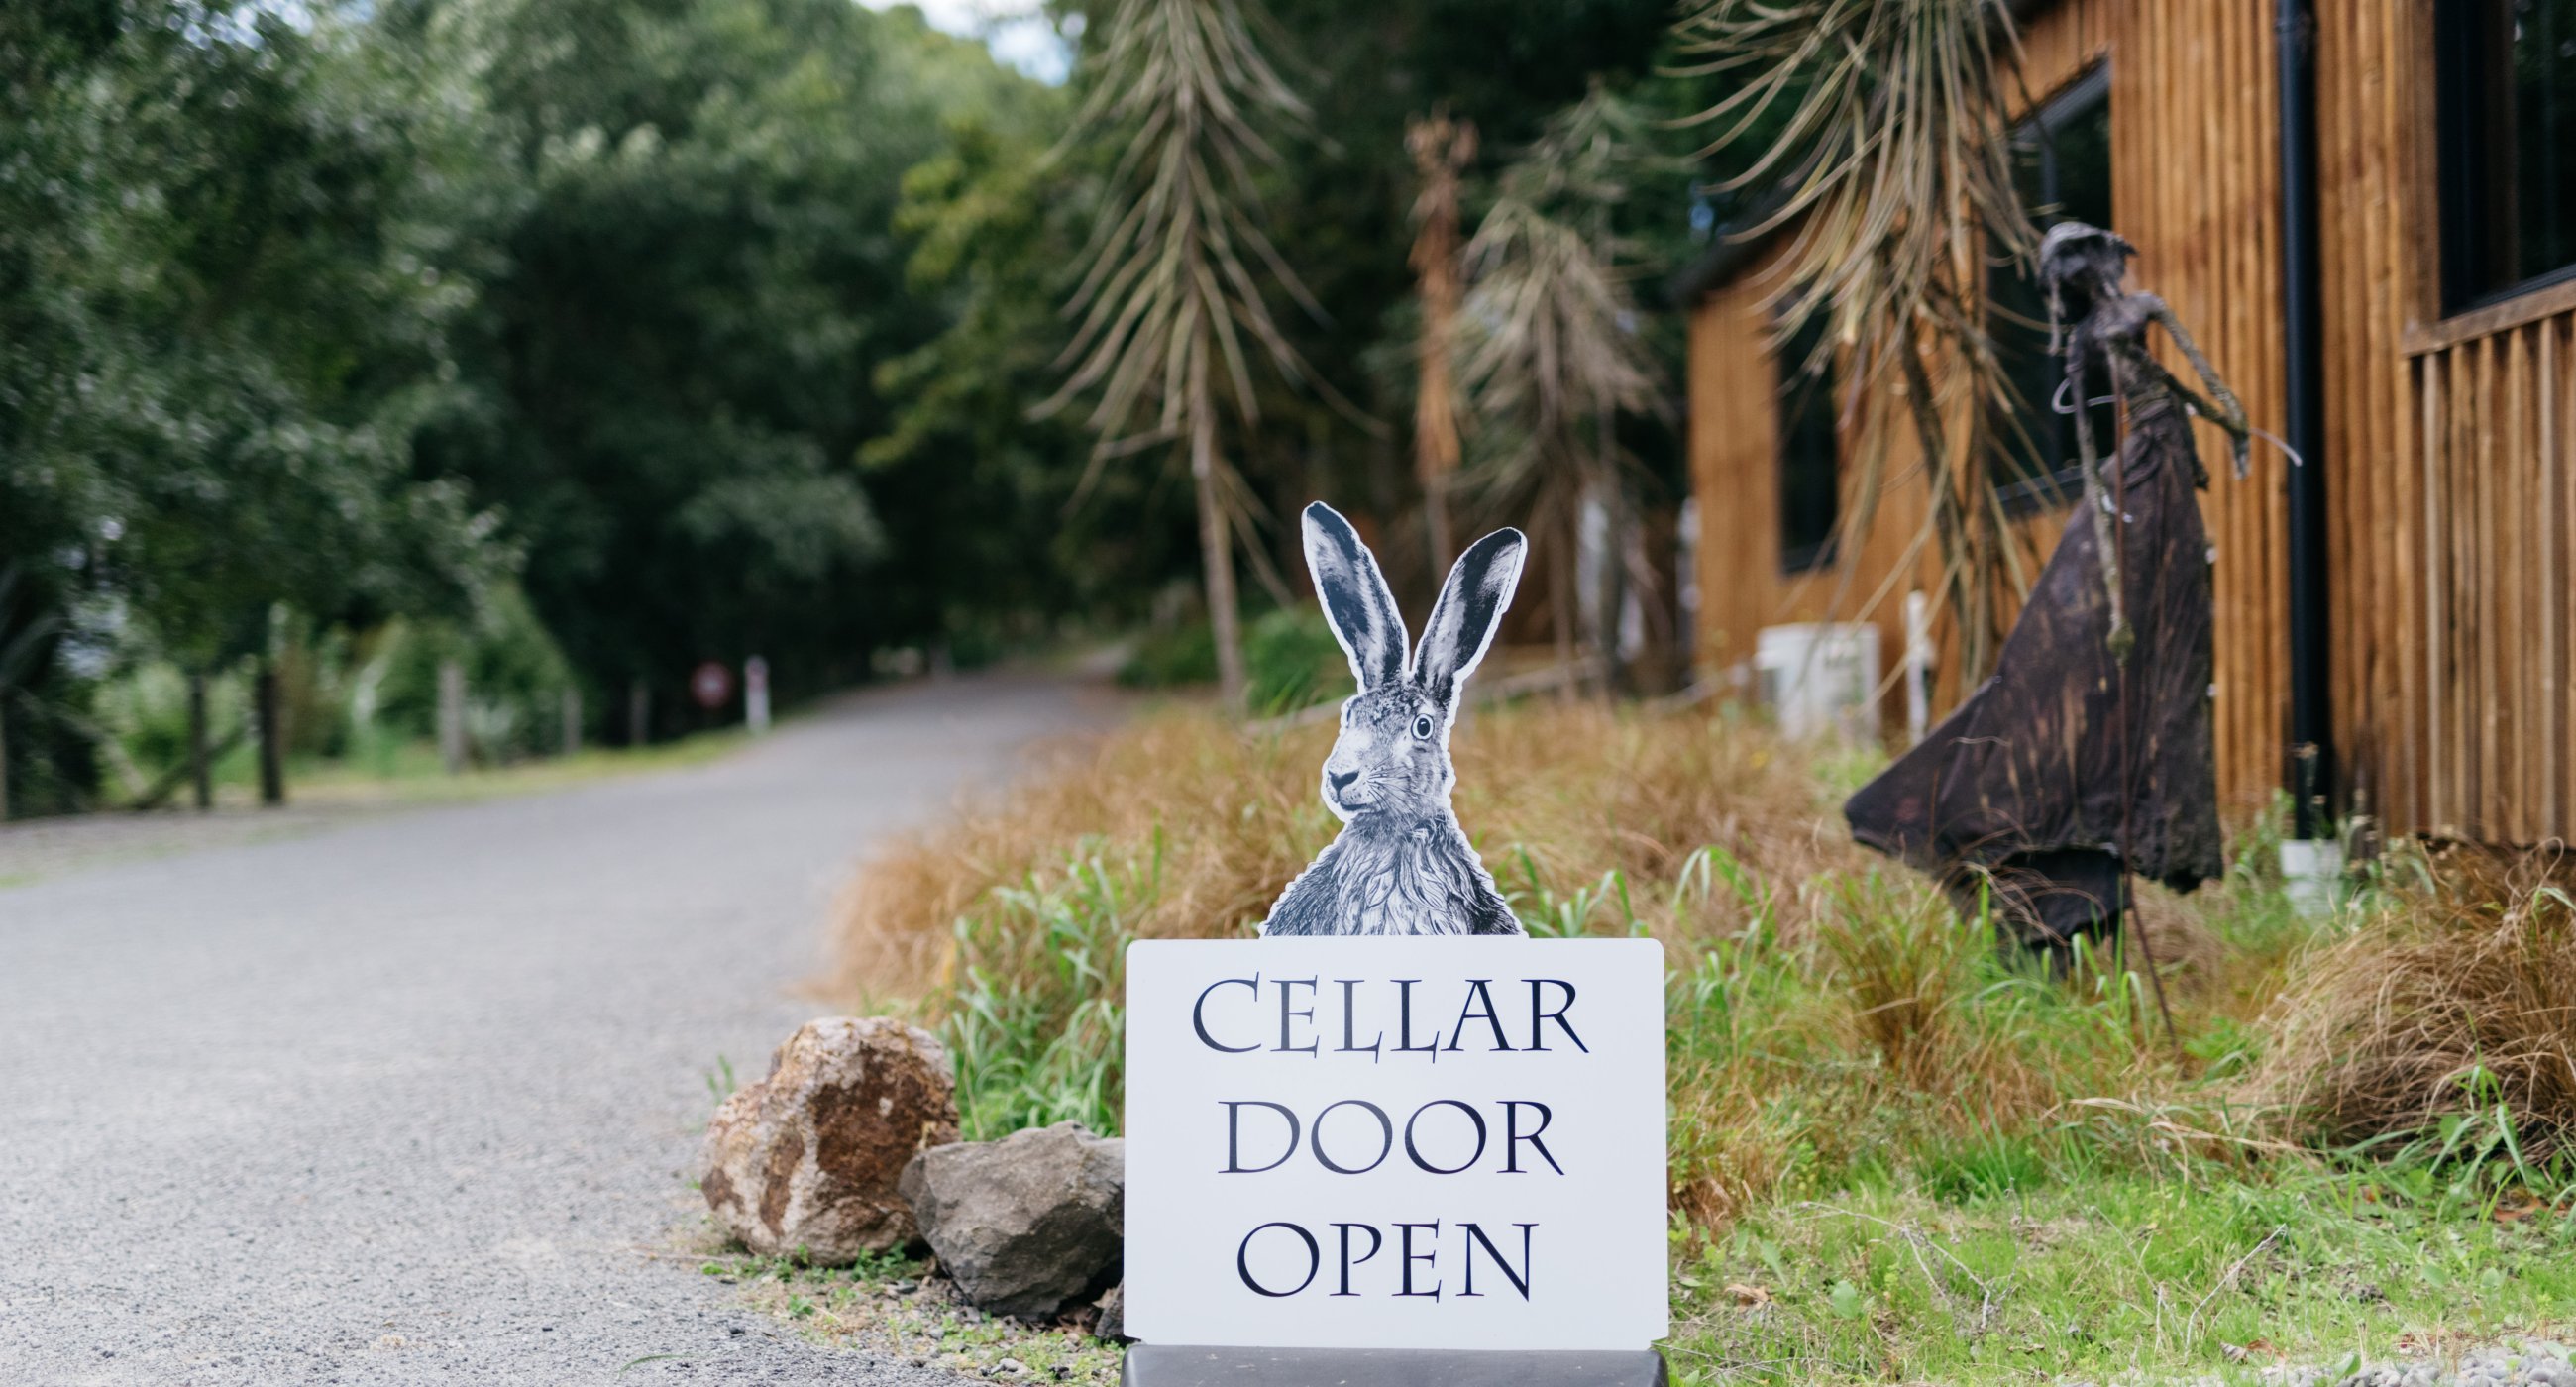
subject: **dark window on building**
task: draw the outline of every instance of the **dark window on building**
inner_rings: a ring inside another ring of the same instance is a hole
[[[1989,323],[2001,364],[2017,398],[2016,409],[1992,421],[1991,473],[2007,504],[2032,507],[2065,503],[2081,490],[2074,419],[2052,407],[2065,375],[2061,360],[2049,351],[2047,306],[2038,285],[1998,253],[1988,277]],[[2111,112],[2108,68],[2097,67],[2049,102],[2014,132],[2013,154],[2018,191],[2035,224],[2042,229],[2066,219],[2111,229]],[[2116,407],[2106,404],[2090,407],[2096,449],[2108,450],[2116,440]],[[2088,400],[2110,395],[2108,378],[2086,383]]]
[[[2448,312],[2476,307],[2549,283],[2576,278],[2576,0],[2446,0],[2435,8],[2444,299]]]
[[[1808,371],[1823,340],[1824,318],[1819,314],[1783,345],[1778,359],[1782,385],[1779,404],[1778,449],[1781,552],[1784,572],[1799,573],[1831,562],[1839,512],[1839,437],[1830,363]]]

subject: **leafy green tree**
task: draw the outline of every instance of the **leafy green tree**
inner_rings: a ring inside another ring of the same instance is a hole
[[[143,634],[201,673],[242,654],[264,658],[270,613],[282,603],[327,615],[453,602],[488,566],[483,522],[454,481],[414,473],[407,437],[442,405],[443,291],[416,256],[404,212],[420,165],[415,125],[377,110],[364,83],[342,83],[343,33],[326,22],[302,29],[267,11],[141,1],[13,7],[0,35],[10,159],[0,185],[0,308],[10,332],[0,371],[0,551],[28,560],[54,611],[85,618],[73,648]],[[278,718],[264,724],[273,765]]]
[[[1076,168],[1045,157],[1064,117],[1063,92],[1034,88],[1024,110],[993,111],[956,125],[949,149],[907,172],[895,226],[916,243],[906,270],[912,290],[943,306],[951,324],[938,338],[879,367],[876,384],[895,408],[892,428],[861,448],[871,495],[902,524],[890,527],[886,567],[907,581],[885,585],[887,602],[920,605],[894,614],[904,625],[940,630],[968,656],[1049,631],[1057,621],[1115,622],[1144,616],[1142,598],[1188,564],[1189,511],[1157,477],[1109,468],[1085,478],[1088,439],[1063,415],[1029,420],[1026,407],[1060,383],[1052,364],[1064,337],[1058,306],[1071,286],[1088,204]]]
[[[429,431],[422,448],[506,509],[509,534],[526,549],[526,592],[571,659],[597,683],[675,694],[697,660],[765,655],[788,695],[860,675],[869,647],[905,636],[890,597],[915,579],[885,566],[891,526],[867,492],[858,450],[895,425],[876,373],[945,327],[938,304],[910,290],[893,218],[902,172],[942,150],[945,117],[1003,105],[1025,81],[996,68],[979,46],[932,33],[908,10],[879,14],[836,0],[675,0],[643,5],[597,0],[460,0],[387,17],[388,38],[441,52],[441,65],[473,71],[496,151],[485,176],[508,184],[483,200],[494,219],[477,233],[498,256],[485,299],[457,348],[486,412]]]

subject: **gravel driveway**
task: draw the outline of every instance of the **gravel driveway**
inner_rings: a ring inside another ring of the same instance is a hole
[[[752,1077],[773,1044],[820,1007],[790,993],[821,966],[824,903],[869,840],[938,813],[964,785],[1005,775],[1029,739],[1111,715],[1107,696],[1037,678],[990,678],[871,691],[800,720],[724,761],[534,797],[383,815],[298,837],[95,867],[0,891],[0,1383],[953,1383],[949,1376],[815,1349],[733,1301],[676,1249],[704,1212],[685,1179],[719,1054]]]

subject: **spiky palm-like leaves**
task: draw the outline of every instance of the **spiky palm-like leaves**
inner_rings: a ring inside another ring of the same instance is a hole
[[[1755,137],[1768,140],[1734,186],[1779,186],[1786,194],[1763,228],[1795,220],[1797,231],[1778,272],[1787,294],[1775,341],[1782,343],[1817,318],[1828,322],[1819,353],[1841,352],[1857,409],[1856,445],[1842,521],[1846,552],[1854,552],[1892,478],[1889,442],[1910,429],[1920,449],[1933,500],[1915,548],[1938,547],[1943,601],[1960,634],[1962,671],[1971,683],[1989,670],[2004,633],[2002,592],[2027,583],[1987,469],[1993,422],[2010,411],[2013,391],[1996,355],[1980,299],[1989,245],[2027,267],[2037,240],[2013,181],[2008,138],[2019,82],[2019,52],[2007,0],[1690,0],[1674,30],[1682,51],[1706,59],[1685,73],[1733,76],[1735,93],[1698,117],[1716,127],[1712,151]]]
[[[1094,462],[1169,442],[1186,453],[1196,492],[1207,596],[1225,699],[1239,705],[1245,685],[1231,552],[1232,532],[1247,523],[1249,495],[1237,472],[1216,452],[1220,377],[1241,421],[1258,419],[1248,344],[1291,381],[1305,376],[1302,360],[1274,322],[1265,301],[1265,284],[1282,289],[1311,310],[1313,303],[1262,229],[1254,169],[1277,160],[1261,122],[1304,120],[1307,109],[1260,52],[1250,0],[1120,0],[1109,21],[1094,85],[1070,138],[1123,145],[1086,258],[1088,269],[1069,307],[1080,323],[1063,359],[1071,373],[1046,412],[1096,388],[1100,395],[1087,421],[1102,439]]]
[[[1600,506],[1608,523],[1609,560],[1594,635],[1605,672],[1612,668],[1628,506],[1614,427],[1618,413],[1649,408],[1656,402],[1656,375],[1637,323],[1624,265],[1630,247],[1609,231],[1609,211],[1626,197],[1625,169],[1641,142],[1640,120],[1621,101],[1597,84],[1584,100],[1553,118],[1541,138],[1503,175],[1499,194],[1463,253],[1470,281],[1461,379],[1491,438],[1505,441],[1481,462],[1483,489],[1534,532],[1553,536],[1550,598],[1561,648],[1571,645],[1574,567],[1585,502]]]

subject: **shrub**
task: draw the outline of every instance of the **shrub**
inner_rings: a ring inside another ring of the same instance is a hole
[[[2568,868],[2558,854],[2523,862],[2457,851],[2437,866],[2434,883],[2362,912],[2351,932],[2328,939],[2301,962],[2264,1021],[2279,1037],[2250,1089],[2272,1107],[2284,1135],[2320,1144],[2422,1149],[2429,1139],[2436,1155],[2457,1156],[2464,1117],[2488,1129],[2490,1151],[2523,1168],[2576,1154],[2576,907],[2565,884]]]
[[[1346,697],[1352,687],[1346,659],[1318,609],[1300,606],[1268,610],[1246,624],[1244,639],[1248,707],[1257,715],[1286,714],[1325,700]],[[1131,687],[1160,688],[1213,683],[1217,677],[1213,632],[1205,621],[1196,619],[1143,637],[1119,671],[1119,682]]]

